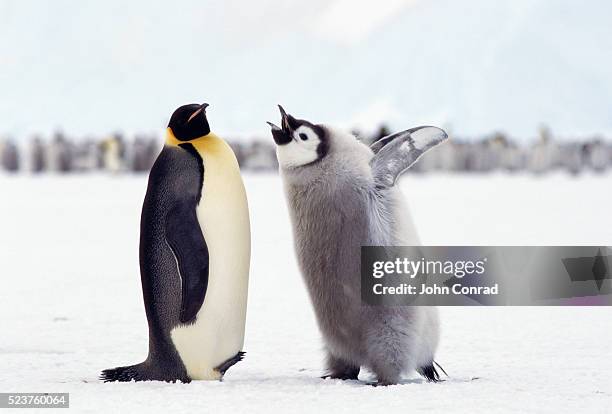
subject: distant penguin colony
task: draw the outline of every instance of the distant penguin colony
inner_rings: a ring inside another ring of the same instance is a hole
[[[434,357],[439,338],[438,313],[436,307],[402,307],[370,306],[361,303],[360,280],[360,246],[418,245],[419,241],[400,190],[395,184],[399,175],[410,166],[425,152],[446,139],[448,135],[440,128],[426,126],[415,128],[382,138],[369,147],[360,142],[352,135],[325,125],[316,124],[290,116],[279,106],[282,118],[280,127],[270,123],[272,135],[277,146],[277,154],[293,227],[295,250],[324,340],[328,377],[345,380],[358,378],[361,367],[369,368],[377,377],[378,385],[397,384],[403,373],[415,370],[430,381],[439,381],[439,374],[435,366]]]
[[[145,308],[149,326],[149,352],[146,361],[135,365],[104,370],[100,378],[105,381],[135,381],[152,380],[189,382],[193,380],[220,380],[228,369],[243,358],[243,351],[250,255],[250,229],[247,199],[236,157],[227,143],[211,132],[206,115],[207,104],[192,104],[179,107],[172,115],[166,133],[166,144],[151,169],[147,191],[142,210],[140,240],[140,269]]]

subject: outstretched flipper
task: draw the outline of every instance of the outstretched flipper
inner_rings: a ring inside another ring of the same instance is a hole
[[[394,185],[399,175],[417,161],[420,156],[430,149],[449,138],[445,131],[439,128],[430,126],[421,126],[384,137],[374,143],[370,147],[375,154],[370,163],[372,167],[375,183],[378,188],[387,188]]]
[[[203,304],[207,289],[209,272],[209,252],[196,215],[196,201],[194,200],[178,202],[168,214],[166,218],[165,232],[167,241],[176,259],[182,283],[182,297],[180,319],[181,323],[187,323],[192,321]]]

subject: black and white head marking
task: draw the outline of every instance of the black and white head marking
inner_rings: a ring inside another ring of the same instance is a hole
[[[268,122],[272,130],[272,135],[277,146],[277,155],[279,163],[283,168],[294,168],[308,165],[316,162],[322,159],[327,154],[329,147],[328,137],[325,128],[305,120],[297,119],[286,113],[284,109],[279,105],[282,119],[280,127]]]

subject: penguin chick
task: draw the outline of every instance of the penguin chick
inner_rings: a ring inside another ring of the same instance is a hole
[[[375,374],[380,385],[396,384],[404,373],[416,370],[428,380],[437,381],[439,376],[434,364],[434,355],[439,341],[439,323],[437,309],[433,307],[403,307],[371,306],[361,303],[360,280],[360,246],[419,245],[419,239],[400,190],[395,184],[399,175],[414,163],[423,153],[446,139],[448,135],[439,128],[427,126],[415,128],[385,137],[368,147],[350,134],[328,126],[294,118],[279,105],[282,118],[281,128],[270,123],[291,218],[297,259],[314,308],[319,328],[323,335],[326,358],[327,377],[341,379],[357,379],[361,368],[367,368]]]

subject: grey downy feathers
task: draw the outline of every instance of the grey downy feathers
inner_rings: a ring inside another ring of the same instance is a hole
[[[325,125],[315,124],[289,115],[281,108],[281,128],[269,122],[274,140],[292,223],[296,256],[315,311],[318,324],[324,340],[328,377],[356,380],[361,368],[367,368],[377,376],[378,384],[397,384],[402,374],[415,370],[429,380],[438,381],[438,373],[433,363],[439,336],[438,309],[431,307],[399,307],[369,306],[361,303],[360,282],[360,247],[367,245],[419,245],[419,239],[401,192],[395,184],[399,175],[408,168],[425,152],[447,138],[445,131],[435,127],[419,127],[385,137],[369,147],[360,142],[352,135]]]

